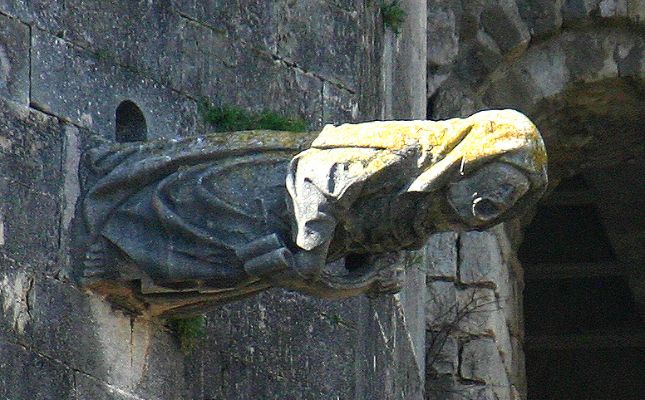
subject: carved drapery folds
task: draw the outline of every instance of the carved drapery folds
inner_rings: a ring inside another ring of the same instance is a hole
[[[315,134],[261,131],[214,134],[201,137],[141,143],[104,145],[87,152],[82,168],[87,177],[77,223],[78,275],[79,283],[134,311],[148,311],[154,314],[187,313],[254,294],[271,287],[282,287],[324,297],[343,297],[366,293],[393,292],[398,288],[387,262],[375,260],[357,265],[343,262],[347,256],[380,254],[421,247],[431,233],[448,230],[482,229],[519,215],[536,203],[547,183],[545,147],[536,128],[525,116],[513,110],[483,111],[468,118],[443,121],[386,121],[326,127],[314,140]]]

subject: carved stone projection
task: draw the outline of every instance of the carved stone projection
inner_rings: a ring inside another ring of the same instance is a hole
[[[393,121],[327,126],[317,135],[266,131],[248,131],[145,143],[109,144],[88,151],[81,172],[88,176],[83,195],[77,243],[82,255],[78,275],[80,284],[107,296],[109,300],[137,312],[148,312],[153,315],[197,312],[211,306],[245,297],[272,287],[281,287],[329,298],[397,291],[398,286],[387,262],[367,262],[364,256],[420,248],[431,233],[449,230],[483,229],[521,214],[536,203],[547,183],[545,147],[536,127],[524,115],[512,110],[483,111],[468,118],[442,121]]]

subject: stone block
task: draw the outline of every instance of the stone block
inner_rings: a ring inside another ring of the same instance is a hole
[[[521,112],[528,113],[541,98],[541,93],[533,77],[526,71],[518,68],[514,68],[507,71],[503,76],[495,77],[487,88],[483,97],[483,100],[488,108],[500,108],[511,107]]]
[[[490,289],[476,288],[462,289],[457,291],[457,318],[459,330],[470,335],[485,335],[494,336],[498,335],[502,327],[506,330],[503,310],[495,295],[494,291]]]
[[[458,375],[459,353],[459,348],[457,338],[450,336],[450,332],[444,331],[435,331],[433,332],[428,332],[427,339],[426,368],[428,374],[432,376],[445,374]]]
[[[561,1],[545,0],[519,0],[517,3],[520,14],[522,18],[528,26],[531,35],[536,36],[541,36],[555,32],[562,26]]]
[[[0,219],[2,223],[2,243],[0,247],[0,257],[5,256],[15,260],[19,263],[33,266],[43,270],[51,268],[56,263],[58,254],[60,214],[60,205],[58,199],[48,194],[39,192],[30,188],[23,183],[6,178],[0,177],[0,197],[3,201],[0,205]]]
[[[57,119],[9,101],[0,99],[0,178],[5,178],[33,191],[53,196],[58,196],[61,185],[61,161],[63,124]]]
[[[592,12],[596,11],[601,0],[565,0],[562,6],[562,13],[563,19],[565,23],[571,22],[576,20],[585,19],[591,16]]]
[[[618,67],[619,76],[626,77],[630,76],[635,77],[641,77],[645,76],[645,42],[642,37],[632,42],[626,40],[618,44],[615,52],[615,56]]]
[[[322,99],[323,81],[310,74],[281,62],[261,53],[254,53],[247,49],[240,49],[238,63],[234,68],[228,68],[219,76],[212,70],[207,72],[207,81],[202,93],[208,96],[216,104],[239,106],[257,112],[264,110],[271,110],[287,116],[303,118],[308,124],[310,129],[316,129],[322,127],[322,119],[323,107]]]
[[[448,278],[453,279],[457,276],[457,242],[458,234],[454,232],[446,232],[432,235],[430,238],[426,247],[426,258],[428,265],[427,275],[430,277]]]
[[[186,382],[185,376],[184,355],[174,334],[170,332],[161,325],[161,321],[148,322],[135,320],[132,329],[132,356],[133,362],[131,372],[137,374],[131,381],[130,390],[142,398],[177,399],[186,398],[186,394],[192,382]]]
[[[354,6],[348,8],[340,7],[331,2],[320,0],[312,0],[305,2],[281,2],[276,11],[278,23],[277,55],[288,62],[296,65],[304,70],[321,76],[327,80],[339,83],[353,90],[357,90],[356,71],[356,66],[360,64],[359,53],[360,40],[359,19],[358,12]]]
[[[425,314],[428,328],[435,329],[448,328],[455,323],[457,316],[457,301],[455,284],[453,282],[437,281],[427,283],[427,294]]]
[[[497,68],[502,63],[502,55],[500,49],[490,35],[483,31],[478,31],[472,44],[467,51],[467,55],[459,60],[457,67],[457,71],[466,81],[476,83],[481,83],[485,77]]]
[[[126,388],[132,379],[130,341],[131,333],[130,318],[118,313],[113,313],[108,305],[97,297],[85,295],[72,286],[50,278],[35,278],[32,290],[33,302],[28,323],[23,336],[26,342],[45,356],[62,360],[73,368],[108,383]]]
[[[25,24],[19,21],[0,14],[0,96],[7,98],[27,106],[29,102],[29,58],[30,38],[29,27]]]
[[[177,62],[168,60],[169,52],[175,49],[170,46],[176,36],[180,36],[180,17],[173,9],[170,1],[136,2],[125,0],[101,1],[65,0],[64,29],[59,35],[49,29],[50,34],[55,34],[59,37],[98,54],[101,58],[111,59],[118,64],[127,65],[142,71],[152,71],[154,77],[163,78],[170,68],[180,66]]]
[[[517,398],[526,399],[527,391],[525,356],[522,343],[517,338],[511,337],[512,349],[512,362],[510,366],[510,371],[509,378],[511,383],[521,395]]]
[[[434,67],[449,65],[456,59],[459,51],[459,30],[457,18],[455,14],[454,5],[430,1],[428,2],[427,23],[427,29],[428,33],[427,42],[427,61],[429,66]]]
[[[357,95],[340,88],[331,82],[323,81],[323,108],[322,119],[323,124],[331,124],[338,125],[345,123],[356,121],[358,117],[358,111]]]
[[[461,377],[470,380],[486,383],[492,390],[499,399],[511,399],[510,385],[503,362],[494,341],[489,338],[482,338],[470,341],[464,344],[462,349],[460,371]]]
[[[88,375],[76,372],[75,377],[75,388],[76,396],[73,400],[142,400],[147,397],[141,398],[107,384]]]
[[[30,25],[34,25],[43,29],[47,29],[53,32],[61,32],[63,28],[65,19],[65,1],[61,0],[0,0],[0,11],[18,19]]]
[[[360,299],[327,302],[310,298],[296,293],[275,291],[264,293],[245,301],[227,305],[209,314],[207,335],[204,339],[204,346],[197,349],[203,356],[203,375],[213,377],[204,381],[204,398],[258,398],[277,399],[280,394],[287,398],[297,392],[305,393],[311,398],[351,397],[354,390],[354,374],[355,350],[362,321],[354,311]]]
[[[35,400],[74,399],[74,383],[73,372],[61,363],[55,362],[39,355],[27,348],[15,344],[0,342],[0,396],[4,399],[26,399]]]
[[[577,35],[571,34],[563,35],[561,44],[566,57],[565,63],[570,73],[572,80],[590,82],[609,77],[615,77],[618,72],[618,67],[614,58],[614,50],[615,36],[610,34],[604,34],[600,35],[588,33],[582,33]]]
[[[24,269],[20,269],[15,263],[6,258],[0,259],[0,285],[0,338],[6,338],[7,341],[18,342],[31,318],[31,308],[34,302],[33,289],[34,278],[32,273]]]
[[[489,386],[478,384],[462,384],[457,377],[450,375],[441,375],[428,380],[426,396],[426,400],[500,400]]]
[[[460,78],[453,74],[452,76],[448,77],[441,87],[437,90],[435,104],[432,115],[433,119],[447,119],[457,117],[466,117],[473,114],[477,108],[474,100],[477,97],[470,86]]]
[[[256,48],[268,50],[275,54],[277,49],[278,33],[278,14],[281,6],[280,2],[270,2],[259,0],[244,0],[240,1],[232,0],[183,0],[173,2],[173,5],[180,14],[203,25],[212,29],[221,31],[235,40],[245,42]]]
[[[527,27],[520,17],[516,6],[514,2],[510,2],[505,5],[493,5],[484,9],[481,15],[481,24],[484,29],[495,41],[503,54],[509,57],[513,57],[520,54],[528,45],[530,39],[530,35]]]
[[[473,232],[465,232],[460,234],[459,252],[459,277],[461,282],[467,284],[480,284],[487,283],[495,285],[502,279],[502,270],[506,270],[496,236],[492,231]]]
[[[148,138],[175,137],[194,134],[198,109],[195,102],[131,70],[109,62],[66,41],[36,29],[33,33],[32,64],[32,102],[39,108],[97,132],[107,138],[114,138],[115,124],[115,110],[122,101],[130,100],[137,104],[146,118]]]

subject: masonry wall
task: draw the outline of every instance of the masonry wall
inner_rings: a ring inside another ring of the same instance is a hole
[[[77,171],[80,155],[96,135],[114,141],[115,110],[124,99],[137,103],[146,118],[149,139],[181,137],[205,132],[198,105],[203,96],[218,104],[233,104],[255,111],[268,109],[304,118],[313,130],[327,123],[394,117],[424,117],[425,106],[425,38],[425,2],[406,2],[409,19],[398,37],[384,29],[376,2],[348,1],[148,1],[0,1],[0,397],[15,399],[421,399],[425,389],[424,269],[411,268],[407,285],[402,295],[371,300],[364,297],[328,303],[278,289],[207,314],[207,331],[190,354],[183,353],[175,335],[160,321],[125,314],[91,293],[82,292],[70,281],[69,230],[79,192]],[[407,257],[393,262],[411,264]]]

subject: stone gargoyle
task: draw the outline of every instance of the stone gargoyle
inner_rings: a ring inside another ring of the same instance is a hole
[[[113,301],[136,311],[149,310],[153,315],[194,312],[210,306],[238,299],[277,286],[328,298],[395,291],[397,287],[383,262],[355,262],[365,255],[420,248],[431,234],[439,231],[483,229],[519,215],[537,203],[547,183],[545,147],[536,127],[527,117],[513,110],[482,111],[468,118],[439,121],[390,121],[326,126],[319,135],[270,131],[248,131],[142,143],[109,144],[92,149],[85,154],[81,175],[87,176],[77,219],[77,247],[82,258],[77,276],[81,285],[105,295]]]

